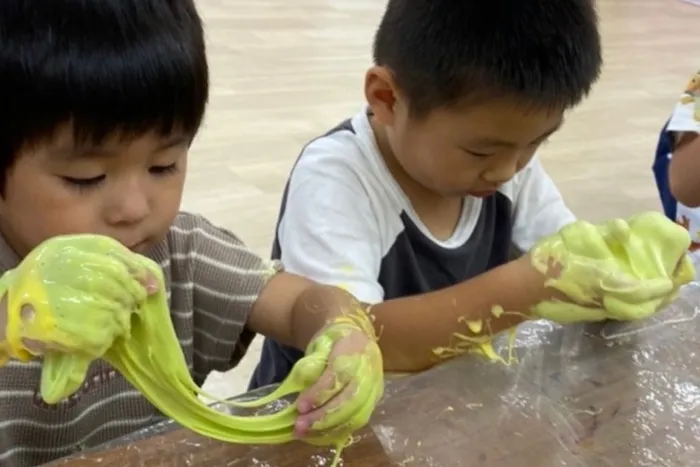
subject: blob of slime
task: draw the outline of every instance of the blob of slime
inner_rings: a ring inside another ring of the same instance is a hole
[[[317,381],[327,366],[332,347],[340,336],[359,329],[375,339],[364,352],[338,357],[332,362],[336,373],[349,370],[356,379],[356,395],[310,427],[317,433],[333,426],[332,434],[314,434],[304,439],[308,444],[336,446],[334,465],[338,462],[341,450],[352,437],[352,433],[366,424],[383,391],[382,362],[373,328],[364,310],[356,310],[339,317],[311,342],[304,357],[294,367],[287,379],[270,395],[248,403],[221,400],[203,392],[192,379],[171,320],[163,275],[158,265],[149,259],[132,253],[112,239],[94,235],[75,235],[49,240],[30,253],[16,272],[14,280],[4,276],[8,289],[8,315],[7,340],[0,349],[6,353],[0,356],[6,362],[8,353],[25,362],[34,356],[22,345],[22,337],[53,343],[67,352],[47,351],[44,356],[40,388],[42,398],[48,403],[56,403],[72,395],[82,384],[92,361],[100,357],[114,367],[159,410],[182,426],[206,437],[226,442],[244,444],[282,444],[296,439],[293,432],[298,413],[295,402],[278,412],[269,415],[239,416],[218,412],[201,401],[198,395],[236,407],[255,408],[264,407],[272,401],[303,391]],[[158,292],[150,296],[131,277],[129,270],[145,270],[152,272],[158,280]],[[34,312],[29,322],[22,322],[22,305],[33,306]],[[46,260],[46,256],[58,253],[63,254],[61,261]],[[86,262],[92,262],[93,269],[85,267]],[[71,279],[81,286],[71,287]],[[132,266],[126,267],[118,259]]]
[[[562,267],[556,276],[548,279],[545,285],[563,293],[573,301],[549,300],[537,304],[533,309],[534,316],[562,324],[611,319],[633,321],[645,319],[676,298],[680,286],[691,282],[695,276],[694,266],[686,253],[691,241],[689,234],[684,228],[657,212],[646,212],[626,220],[616,219],[597,226],[584,221],[578,221],[566,226],[558,233],[542,240],[530,253],[532,264],[545,277],[549,276],[552,262]],[[509,365],[514,362],[515,327],[509,330],[507,360],[497,354],[492,345],[493,336],[484,321],[462,321],[474,336],[457,333],[453,334],[454,344],[434,349],[433,353],[439,357],[448,358],[470,352]],[[518,314],[531,319],[523,313],[507,312],[499,305],[493,305],[491,313],[496,319],[505,314]]]

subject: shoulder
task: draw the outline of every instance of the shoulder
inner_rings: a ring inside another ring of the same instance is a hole
[[[169,230],[167,239],[172,251],[187,252],[202,246],[202,244],[211,243],[217,244],[225,246],[236,245],[243,246],[243,242],[233,233],[226,229],[215,225],[202,215],[182,211],[179,212]]]
[[[391,212],[400,212],[404,208],[401,197],[396,189],[396,184],[385,165],[377,147],[368,117],[364,110],[305,146],[290,174],[283,202],[283,212],[286,206],[297,205],[327,211],[328,208],[343,209],[353,206],[367,213],[373,212],[382,217]]]
[[[205,267],[212,270],[217,270],[230,273],[246,274],[261,273],[266,276],[281,269],[277,263],[264,260],[247,246],[238,236],[226,229],[215,225],[203,216],[183,211],[179,213],[170,228],[168,235],[164,241],[166,253],[170,260],[174,260],[173,265],[183,265]]]
[[[333,179],[341,179],[351,182],[360,182],[372,177],[376,172],[374,168],[371,141],[368,141],[369,136],[359,124],[356,117],[346,120],[322,136],[315,139],[305,145],[291,173],[290,178],[290,183],[312,183],[321,182],[329,177]]]
[[[498,190],[509,199],[514,204],[518,204],[527,203],[531,201],[538,201],[530,199],[529,192],[536,193],[537,196],[550,192],[559,194],[551,179],[543,167],[538,156],[536,154],[530,162],[509,181]]]

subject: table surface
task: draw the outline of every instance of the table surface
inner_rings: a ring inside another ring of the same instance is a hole
[[[358,433],[353,444],[344,450],[341,466],[419,466],[423,467],[486,466],[603,466],[700,466],[700,323],[694,304],[700,304],[700,284],[688,286],[674,305],[649,321],[636,324],[607,323],[603,325],[558,327],[544,322],[531,322],[519,328],[516,350],[519,361],[510,366],[489,362],[475,356],[456,359],[427,372],[387,382],[386,394],[367,428]],[[208,440],[168,422],[118,440],[95,451],[59,461],[53,465],[88,466],[192,466],[315,467],[328,466],[334,452],[297,442],[278,446],[240,446]]]

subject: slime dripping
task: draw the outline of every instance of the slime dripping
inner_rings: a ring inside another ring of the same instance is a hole
[[[341,453],[355,431],[365,425],[383,391],[382,363],[373,328],[367,312],[359,307],[336,318],[310,344],[304,358],[297,362],[290,374],[273,393],[250,402],[239,402],[220,399],[202,391],[192,379],[171,320],[163,273],[159,266],[150,259],[129,253],[158,278],[158,292],[148,297],[122,321],[78,319],[80,314],[65,313],[53,306],[57,296],[80,303],[80,291],[43,278],[38,256],[29,255],[23,264],[36,260],[8,290],[8,344],[16,358],[26,361],[34,356],[21,344],[20,334],[45,342],[58,343],[66,348],[87,350],[67,353],[47,350],[44,355],[40,387],[42,398],[51,404],[64,400],[79,389],[96,354],[94,336],[110,333],[115,337],[107,349],[98,355],[118,371],[161,412],[184,427],[206,437],[225,442],[241,444],[281,444],[295,440],[294,427],[298,413],[296,402],[273,414],[249,416],[236,416],[218,411],[204,403],[199,396],[231,406],[243,408],[261,408],[276,400],[301,392],[317,381],[328,366],[329,356],[336,340],[350,332],[359,330],[374,338],[373,348],[354,354],[335,357],[332,364],[337,372],[351,373],[356,380],[356,396],[351,403],[342,404],[311,426],[312,434],[303,441],[318,446],[334,446],[336,451],[333,466],[339,462]],[[106,258],[116,248],[124,248],[113,240],[98,236],[81,235],[80,240],[99,250],[97,246],[104,245]],[[35,312],[31,321],[21,322],[19,310],[30,301]],[[125,267],[123,272],[114,272],[113,284],[127,284],[129,273]],[[81,274],[80,261],[60,263],[63,268],[74,268],[68,274]],[[115,295],[117,288],[90,296],[94,300]],[[85,281],[98,287],[109,285],[108,281]],[[335,427],[330,435],[322,431],[329,427]]]

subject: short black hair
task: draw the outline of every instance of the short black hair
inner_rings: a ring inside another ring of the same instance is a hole
[[[412,112],[423,114],[435,108],[449,107],[478,100],[504,96],[516,98],[527,105],[546,108],[571,108],[580,102],[589,92],[599,75],[602,62],[598,20],[593,0],[390,0],[375,36],[373,59],[376,65],[384,66],[392,72],[397,85],[407,98]]]
[[[2,179],[22,148],[52,136],[60,125],[71,122],[78,141],[97,144],[116,133],[127,138],[153,131],[166,135],[176,130],[195,135],[202,121],[208,97],[208,72],[202,23],[192,0],[1,0],[0,8],[0,169]]]

